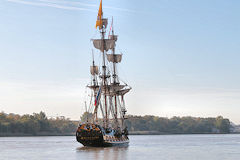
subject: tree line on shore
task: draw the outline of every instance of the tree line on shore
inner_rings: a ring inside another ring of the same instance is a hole
[[[180,134],[203,133],[230,133],[231,125],[229,119],[226,119],[221,116],[214,118],[206,118],[184,117],[180,117],[166,118],[154,116],[137,116],[129,115],[125,122],[130,132],[153,131],[164,134]],[[11,113],[7,114],[3,112],[0,112],[0,135],[22,134],[33,135],[40,135],[43,133],[51,135],[53,134],[57,135],[66,134],[73,134],[76,130],[78,125],[78,121],[72,121],[69,119],[64,117],[48,118],[44,112],[30,114],[20,115]],[[84,113],[81,119],[83,121],[86,117],[87,113]]]
[[[221,116],[219,116],[215,118],[203,118],[189,117],[191,116],[185,117],[177,117],[167,118],[155,116],[148,115],[144,116],[140,116],[128,115],[126,121],[125,119],[125,124],[130,132],[131,133],[149,133],[146,131],[155,131],[155,133],[161,134],[187,134],[208,133],[230,133],[231,127],[232,127],[230,123],[229,119],[226,119]],[[91,113],[85,112],[81,117],[81,121],[83,122],[87,122],[87,119],[91,119],[94,115]],[[103,123],[101,119],[99,123]]]
[[[229,119],[226,119],[221,116],[219,116],[215,118],[207,118],[185,117],[181,117],[165,118],[154,116],[132,116],[130,115],[126,121],[125,120],[127,128],[128,126],[129,131],[157,131],[162,133],[171,134],[187,134],[208,133],[230,133],[231,127],[231,125]]]
[[[44,112],[36,113],[31,114],[33,115],[26,114],[21,116],[17,114],[12,114],[14,113],[7,114],[1,111],[0,116],[0,133],[5,134],[3,135],[14,134],[19,134],[36,135],[47,134],[51,133],[56,135],[67,134],[75,132],[78,123],[65,118],[66,117],[47,118],[46,114]]]

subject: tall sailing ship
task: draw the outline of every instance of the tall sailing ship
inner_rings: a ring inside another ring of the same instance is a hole
[[[101,0],[98,13],[96,24],[96,28],[99,30],[101,38],[99,39],[93,39],[92,41],[95,48],[100,51],[102,61],[101,59],[102,66],[98,67],[95,63],[94,58],[93,59],[92,66],[90,66],[91,79],[91,83],[87,86],[91,91],[90,105],[88,107],[93,108],[91,115],[93,115],[88,117],[87,122],[80,123],[78,128],[76,132],[76,140],[85,146],[91,146],[100,147],[105,146],[126,145],[129,143],[128,132],[127,128],[124,123],[126,111],[124,97],[132,88],[126,84],[120,81],[117,70],[117,65],[121,62],[122,58],[122,54],[116,54],[115,51],[116,43],[118,36],[114,34],[113,27],[110,27],[109,35],[106,39],[106,32],[108,23],[108,19],[103,18],[102,5],[102,0]]]

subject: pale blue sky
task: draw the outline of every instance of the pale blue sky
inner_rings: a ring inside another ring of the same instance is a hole
[[[239,72],[240,68],[240,37],[240,1],[234,0],[203,0],[199,1],[193,0],[130,0],[103,0],[104,12],[105,17],[109,18],[114,17],[114,25],[115,31],[119,36],[117,51],[124,53],[124,58],[119,70],[123,80],[127,81],[134,89],[127,96],[127,103],[128,113],[142,115],[148,114],[162,116],[199,116],[203,117],[223,115],[236,123],[240,123],[240,76]],[[97,36],[97,32],[94,27],[98,8],[99,0],[0,0],[0,110],[22,114],[43,111],[52,116],[61,115],[77,120],[83,110],[83,103],[85,86],[89,81],[89,65],[91,61],[91,52],[92,46],[90,39]]]

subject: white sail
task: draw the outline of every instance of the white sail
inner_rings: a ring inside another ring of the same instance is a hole
[[[99,71],[99,70],[98,66],[90,66],[90,71],[92,75],[98,75]]]
[[[103,53],[104,50],[107,51],[110,49],[113,49],[115,46],[115,40],[107,39],[102,40],[104,39],[94,39],[93,42],[94,47],[97,49],[101,50]],[[105,46],[102,45],[106,44],[105,45]]]
[[[118,63],[120,63],[122,59],[122,54],[107,54],[107,58],[109,62]]]

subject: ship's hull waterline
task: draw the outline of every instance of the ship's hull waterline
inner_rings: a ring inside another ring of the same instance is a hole
[[[127,135],[114,136],[114,134],[115,130],[110,131],[112,132],[106,133],[106,131],[101,126],[91,125],[86,129],[85,125],[83,125],[79,127],[78,126],[78,130],[76,132],[76,140],[80,143],[85,146],[96,147],[102,147],[121,146],[126,146],[129,144],[129,140],[127,136]],[[82,127],[83,126],[84,126],[84,128]]]

